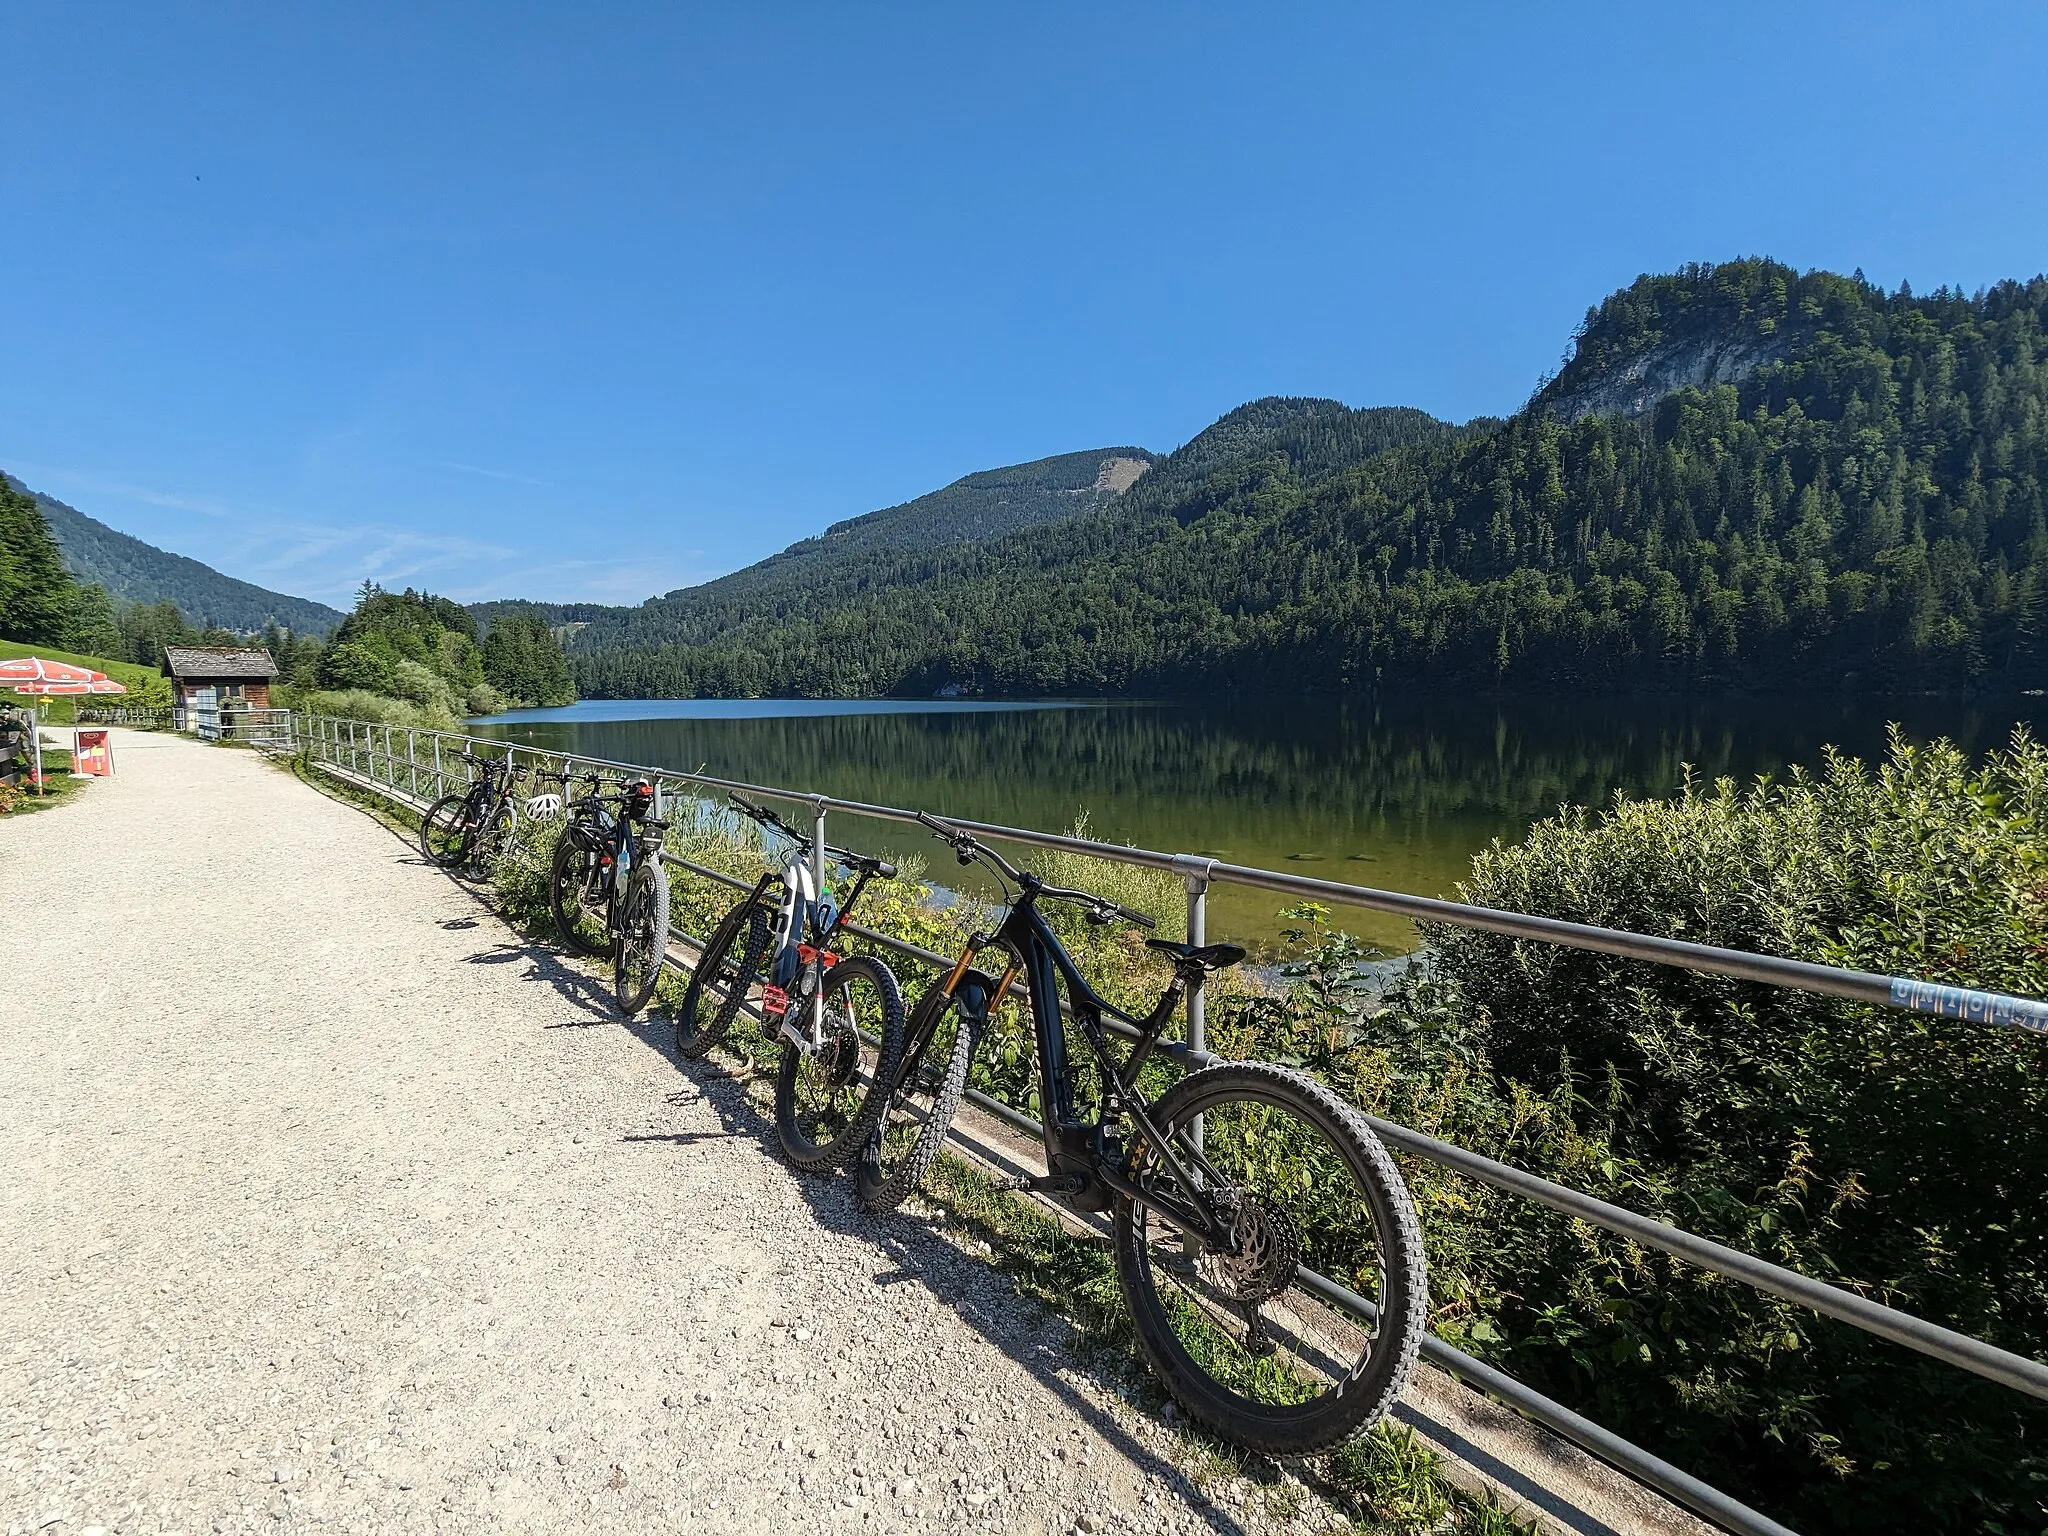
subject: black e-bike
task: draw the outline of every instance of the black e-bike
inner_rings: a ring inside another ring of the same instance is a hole
[[[1191,1072],[1149,1101],[1138,1085],[1142,1072],[1191,982],[1245,958],[1238,946],[1146,941],[1173,963],[1173,981],[1146,1018],[1134,1018],[1101,999],[1084,979],[1040,908],[1047,901],[1074,903],[1093,922],[1155,926],[1150,917],[1088,892],[1049,885],[960,828],[920,815],[964,864],[978,862],[1000,878],[1010,898],[1007,914],[986,944],[1007,954],[1007,967],[984,1003],[978,980],[972,1006],[986,1015],[1022,980],[1033,1019],[1047,1174],[1012,1183],[1082,1211],[1110,1213],[1117,1272],[1143,1353],[1168,1390],[1194,1419],[1226,1439],[1276,1458],[1326,1453],[1366,1431],[1392,1407],[1413,1368],[1427,1314],[1426,1270],[1418,1220],[1403,1178],[1387,1149],[1359,1113],[1313,1077],[1262,1062],[1222,1062]],[[1112,1043],[1111,1019],[1131,1028],[1134,1039]],[[971,975],[972,946],[953,975]],[[873,1134],[871,1151],[885,1142],[887,1122]],[[1340,1306],[1331,1282],[1353,1294]]]

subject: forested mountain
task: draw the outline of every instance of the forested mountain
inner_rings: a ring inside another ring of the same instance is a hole
[[[640,627],[635,615],[671,602],[720,605],[740,596],[777,588],[804,589],[821,567],[857,552],[926,550],[994,538],[1022,529],[1082,516],[1101,510],[1146,472],[1156,457],[1140,447],[1115,447],[1073,453],[971,474],[914,500],[847,519],[758,563],[692,588],[677,589],[640,607],[502,600],[470,605],[480,620],[514,610],[571,633],[580,625],[602,624],[608,644],[629,643]]]
[[[1588,314],[1567,367],[1514,418],[1453,428],[1411,411],[1351,412],[1329,401],[1261,401],[1231,414],[1155,467],[1098,515],[942,549],[860,549],[774,574],[774,564],[593,621],[572,643],[572,660],[585,695],[988,693],[1015,695],[1357,690],[1418,683],[1483,688],[1661,689],[1772,686],[2003,687],[2048,681],[2042,631],[2048,571],[2048,279],[2002,283],[1984,292],[1887,293],[1864,281],[1751,259],[1643,279]]]
[[[101,585],[115,602],[149,604],[174,602],[188,621],[199,626],[253,633],[273,622],[297,633],[327,633],[340,623],[343,613],[322,603],[271,591],[225,575],[194,559],[170,553],[115,530],[68,505],[30,489],[11,476],[0,476],[8,485],[32,497],[59,545],[66,566],[79,583]]]
[[[572,656],[585,692],[662,695],[674,688],[674,661],[689,648],[736,647],[722,682],[693,690],[713,693],[838,692],[779,674],[746,654],[749,638],[821,612],[852,612],[863,604],[954,582],[954,572],[984,571],[991,552],[1000,564],[1044,551],[1046,563],[1058,563],[1070,549],[1092,549],[1108,531],[1185,502],[1217,470],[1255,453],[1271,454],[1319,475],[1399,446],[1449,440],[1457,430],[1418,411],[1403,409],[1354,411],[1333,400],[1272,398],[1241,406],[1152,468],[1093,516],[1038,524],[980,543],[965,542],[963,523],[926,523],[929,539],[878,538],[826,551],[824,539],[808,541],[751,568],[634,608],[606,611],[573,638]],[[1108,450],[969,477],[946,490],[1077,460],[1112,463],[1134,450]],[[862,676],[867,657],[859,649],[840,659],[840,677]],[[905,686],[877,672],[858,692],[892,692]],[[948,675],[930,686],[973,685],[973,679]],[[953,531],[953,541],[941,542],[940,527]]]

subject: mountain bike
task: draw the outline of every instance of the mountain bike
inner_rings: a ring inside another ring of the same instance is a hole
[[[883,1110],[886,1098],[877,1085],[893,1079],[902,1048],[905,1013],[894,972],[872,955],[839,956],[830,947],[873,878],[894,878],[897,869],[887,861],[826,844],[822,854],[857,875],[843,906],[816,883],[811,840],[767,808],[731,797],[739,813],[790,840],[792,850],[723,917],[698,959],[676,1021],[677,1050],[686,1059],[702,1058],[723,1036],[757,984],[762,1024],[783,1047],[776,1088],[776,1129],[786,1158],[801,1170],[819,1172],[842,1166],[862,1150]]]
[[[651,815],[655,787],[645,779],[627,783],[613,800],[619,806],[607,855],[612,861],[611,897],[607,909],[608,927],[614,937],[614,996],[621,1014],[629,1018],[638,1013],[652,995],[665,960],[670,922],[670,884],[660,855],[669,823]]]
[[[1226,1439],[1272,1457],[1295,1457],[1332,1451],[1367,1430],[1392,1407],[1413,1368],[1427,1314],[1426,1270],[1417,1216],[1396,1163],[1360,1114],[1314,1078],[1256,1061],[1220,1063],[1187,1074],[1152,1101],[1139,1089],[1139,1076],[1190,984],[1245,958],[1239,946],[1145,941],[1173,963],[1173,981],[1142,1021],[1105,1002],[1087,984],[1040,908],[1048,900],[1076,904],[1092,923],[1155,926],[1151,918],[1098,895],[1048,884],[959,828],[921,814],[919,820],[950,845],[962,864],[980,863],[1002,881],[1010,908],[988,943],[1006,952],[1009,964],[982,1007],[984,1016],[1022,977],[1034,1025],[1046,1175],[1010,1181],[1006,1187],[1051,1195],[1076,1211],[1111,1213],[1116,1270],[1142,1352],[1168,1391],[1193,1419]],[[1369,1325],[1333,1304],[1331,1280],[1366,1300]],[[1136,1035],[1119,1059],[1104,1021],[1119,1020]],[[1086,1060],[1070,1055],[1062,991]],[[977,946],[971,945],[953,974],[967,978]]]
[[[484,757],[461,751],[458,755],[472,769],[472,780],[465,789],[441,796],[422,817],[419,835],[421,850],[430,861],[462,877],[477,880],[486,878],[517,830],[518,813],[515,792],[529,771],[526,766],[513,764],[508,757]]]
[[[666,953],[670,919],[670,890],[661,852],[668,823],[652,816],[654,785],[646,779],[623,782],[615,793],[599,794],[597,774],[581,775],[587,793],[566,806],[566,821],[552,856],[548,902],[558,933],[569,947],[589,955],[610,955],[614,963],[614,998],[622,1015],[631,1018],[643,1008],[655,989]],[[565,790],[578,776],[559,774]]]
[[[612,848],[617,838],[617,820],[605,798],[596,794],[601,777],[593,772],[575,776],[566,772],[546,776],[562,784],[565,792],[578,781],[586,787],[582,796],[569,800],[564,808],[565,824],[550,858],[549,907],[559,937],[567,948],[592,957],[610,954],[614,944],[608,915],[619,866]]]

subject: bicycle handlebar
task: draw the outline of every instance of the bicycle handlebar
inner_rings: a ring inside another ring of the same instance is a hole
[[[999,853],[969,833],[922,812],[917,812],[917,819],[938,837],[950,844],[962,864],[982,860],[1037,896],[1069,901],[1088,908],[1091,921],[1107,922],[1113,914],[1146,929],[1157,928],[1156,920],[1151,916],[1101,896],[1081,890],[1050,885],[1018,869]]]
[[[771,827],[806,849],[811,846],[813,838],[793,828],[769,808],[748,802],[736,794],[729,794],[729,800],[741,812],[765,827]],[[829,843],[824,845],[824,853],[845,865],[870,871],[884,879],[894,879],[898,873],[897,866],[886,860],[862,854]]]

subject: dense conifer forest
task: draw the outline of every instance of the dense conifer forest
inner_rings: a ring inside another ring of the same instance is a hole
[[[1980,294],[1885,292],[1863,280],[1751,259],[1643,278],[1587,314],[1568,364],[1512,419],[1451,426],[1410,410],[1351,411],[1333,401],[1268,399],[1238,409],[1159,463],[1101,512],[986,540],[912,549],[855,549],[831,560],[778,561],[632,609],[599,610],[572,642],[571,659],[585,695],[1198,694],[1227,689],[1364,692],[1403,685],[1634,691],[1814,686],[1889,689],[2037,686],[2044,678],[2043,589],[2048,580],[2048,280],[2002,283]]]

